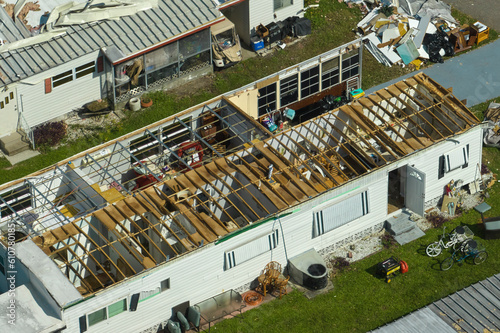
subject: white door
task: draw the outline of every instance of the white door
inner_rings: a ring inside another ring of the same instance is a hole
[[[16,131],[17,127],[18,117],[17,98],[15,89],[12,88],[5,91],[0,90],[0,137]]]
[[[405,206],[412,211],[420,216],[424,216],[425,190],[425,173],[417,169],[407,165],[406,176],[406,187]]]

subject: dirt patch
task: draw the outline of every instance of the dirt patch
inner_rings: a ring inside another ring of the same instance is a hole
[[[169,89],[166,92],[167,94],[176,96],[178,100],[192,95],[193,93],[202,91],[206,91],[208,92],[213,91],[213,87],[215,79],[215,74],[210,74],[190,81],[182,85],[175,88]]]

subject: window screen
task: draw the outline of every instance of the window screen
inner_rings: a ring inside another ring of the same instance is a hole
[[[309,69],[301,72],[301,97],[302,99],[319,91],[319,65]]]
[[[331,59],[322,63],[322,89],[325,89],[339,83],[339,58],[337,57],[332,59]]]
[[[286,78],[280,81],[280,107],[285,106],[298,100],[298,74],[294,75]]]
[[[96,324],[107,319],[106,308],[103,308],[101,309],[89,314],[88,316],[88,320],[89,326],[91,326]]]
[[[346,80],[351,77],[357,75],[359,72],[359,50],[357,49],[342,55],[342,81]]]
[[[293,0],[274,0],[274,9],[275,11],[282,8],[289,6],[293,4]]]
[[[86,75],[91,74],[95,72],[95,62],[93,61],[78,67],[75,70],[76,77],[77,79]]]
[[[368,191],[364,191],[364,192],[357,194],[342,201],[329,206],[321,210],[317,210],[313,212],[313,236],[316,237],[337,228],[369,213],[368,196]]]
[[[268,106],[270,110],[273,111],[276,109],[276,97],[277,99],[276,90],[276,85],[277,86],[276,82],[269,85],[259,89],[258,108],[258,113],[259,117],[265,115],[266,113],[266,109]]]
[[[459,168],[464,168],[468,166],[469,158],[469,145],[458,148],[452,150],[446,154],[441,156],[439,160],[439,168],[438,179],[443,178],[444,174],[452,171]]]
[[[242,263],[260,255],[266,252],[270,251],[278,246],[279,239],[278,230],[274,230],[273,232],[265,236],[256,239],[250,242],[231,251],[225,252],[225,257],[226,269],[230,269]]]
[[[108,314],[109,318],[110,318],[127,310],[127,302],[126,298],[108,306]]]
[[[70,70],[55,76],[52,79],[52,85],[54,88],[61,85],[65,83],[67,83],[73,80],[73,70]]]

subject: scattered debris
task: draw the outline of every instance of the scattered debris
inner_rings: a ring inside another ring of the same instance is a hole
[[[451,7],[440,0],[383,0],[379,6],[375,7],[357,24],[358,34],[365,37],[365,46],[378,61],[389,67],[396,63],[402,66],[410,65],[418,67],[428,60],[432,62],[443,62],[443,56],[451,56],[458,52],[468,49],[488,37],[489,28],[477,21],[473,26],[465,25],[460,26],[451,14]],[[343,0],[348,4],[354,4],[366,7],[365,1],[356,0]]]

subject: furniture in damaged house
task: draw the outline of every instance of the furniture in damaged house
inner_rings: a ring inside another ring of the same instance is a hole
[[[484,218],[484,213],[492,208],[491,206],[484,202],[473,208],[481,214],[481,219],[483,224],[485,236],[484,234],[485,239],[500,239],[500,217],[496,217]]]
[[[177,333],[186,332],[193,329],[199,332],[200,328],[201,316],[199,311],[195,307],[191,306],[189,301],[176,305],[172,310],[172,316],[167,322],[164,328],[166,333]]]
[[[229,135],[225,129],[223,128],[218,116],[218,109],[214,113],[210,112],[206,112],[201,115],[201,126],[199,129],[200,136],[219,153],[222,154],[226,151]]]
[[[193,306],[194,309],[199,313],[201,318],[207,323],[209,324],[209,333],[210,331],[211,324],[215,321],[233,313],[237,311],[242,312],[242,309],[246,307],[246,304],[243,300],[241,294],[232,289],[231,289],[220,294],[205,300]]]
[[[259,286],[265,297],[268,291],[275,290],[279,290],[279,297],[281,298],[282,294],[286,294],[286,287],[289,281],[289,277],[285,277],[282,273],[282,269],[280,263],[273,261],[268,263],[258,278]]]

